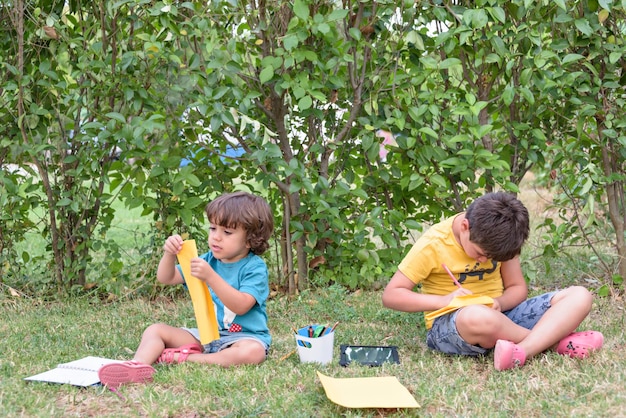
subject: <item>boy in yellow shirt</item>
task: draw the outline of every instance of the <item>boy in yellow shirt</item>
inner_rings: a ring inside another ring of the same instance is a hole
[[[550,348],[555,348],[558,353],[582,359],[603,345],[603,335],[596,331],[574,332],[589,313],[592,306],[592,295],[585,287],[575,286],[530,298],[519,260],[521,249],[529,234],[529,215],[523,204],[511,194],[500,192],[487,194],[475,200],[466,211],[433,226],[417,241],[401,263],[383,292],[382,299],[385,307],[406,312],[425,312],[427,316],[427,343],[429,348],[449,354],[466,355],[482,355],[494,349],[494,366],[499,371],[523,366],[527,359]],[[471,304],[432,319],[428,314],[447,306],[456,298],[471,294],[488,296],[494,300],[491,305]],[[421,284],[421,293],[412,290]],[[451,278],[446,267],[450,270],[455,282]]]

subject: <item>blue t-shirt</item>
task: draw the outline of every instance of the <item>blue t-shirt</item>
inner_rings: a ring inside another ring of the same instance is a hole
[[[269,293],[268,269],[263,259],[251,252],[245,258],[233,263],[225,263],[219,260],[210,252],[199,256],[211,266],[218,275],[235,289],[253,296],[256,302],[250,310],[243,315],[237,315],[225,306],[209,286],[208,287],[214,304],[218,326],[220,332],[228,331],[251,335],[263,341],[269,347],[271,339],[267,322],[266,303]],[[185,280],[181,267],[177,266],[179,271]]]

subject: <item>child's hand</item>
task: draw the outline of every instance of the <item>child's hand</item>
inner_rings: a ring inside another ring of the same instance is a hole
[[[450,304],[455,297],[467,295],[474,293],[472,291],[464,288],[456,288],[458,289],[453,292],[452,292],[447,295],[442,296],[443,299],[442,299],[444,303],[440,307],[444,307]]]
[[[470,290],[465,288],[459,288],[450,294],[453,295],[453,297],[468,295],[472,294],[474,293]]]
[[[178,254],[182,248],[184,241],[180,235],[173,235],[168,237],[163,247],[164,252],[174,256]]]
[[[498,301],[495,297],[493,300],[492,310],[493,309],[497,311],[501,312],[501,306],[500,306]]]
[[[203,281],[208,284],[207,280],[212,270],[211,266],[202,258],[193,258],[191,261],[191,274],[195,277]]]

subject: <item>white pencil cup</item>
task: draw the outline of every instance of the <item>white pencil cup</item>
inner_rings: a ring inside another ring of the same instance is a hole
[[[334,335],[335,333],[329,329],[322,332],[320,336],[316,337],[309,337],[309,328],[311,327],[313,334],[319,325],[315,324],[310,326],[306,326],[299,329],[295,337],[298,352],[301,362],[306,363],[316,362],[322,364],[327,364],[331,362],[333,357]]]

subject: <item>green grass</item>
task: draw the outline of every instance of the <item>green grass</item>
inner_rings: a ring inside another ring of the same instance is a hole
[[[372,417],[387,416],[410,417],[602,417],[625,416],[626,396],[626,361],[621,351],[624,346],[624,303],[619,294],[612,298],[596,298],[593,311],[580,328],[600,330],[605,336],[605,348],[588,359],[580,362],[551,352],[534,357],[522,369],[506,372],[495,372],[491,356],[480,358],[450,357],[426,349],[422,315],[396,312],[383,308],[380,301],[381,291],[348,292],[337,286],[303,292],[296,297],[276,296],[268,301],[268,310],[273,341],[270,357],[262,365],[224,368],[193,364],[158,366],[153,384],[121,387],[119,396],[103,387],[81,388],[37,382],[25,382],[23,378],[88,355],[124,359],[132,357],[144,329],[152,323],[163,322],[179,326],[195,326],[191,301],[184,292],[166,292],[155,300],[137,298],[133,289],[113,303],[104,303],[92,296],[44,303],[40,298],[13,294],[6,284],[0,285],[0,415],[11,417],[207,417],[211,416],[318,417]],[[317,370],[332,377],[396,376],[422,407],[416,410],[347,409],[333,403],[327,398],[316,374]],[[542,246],[540,234],[534,232],[523,255],[523,266],[534,294],[574,284],[584,285],[593,290],[601,285],[589,274],[595,270],[586,251],[571,258],[547,259],[539,256]],[[144,252],[151,236],[147,221],[139,219],[138,210],[128,210],[120,206],[114,224],[106,238],[120,243],[125,264],[142,271],[152,256]],[[340,321],[336,331],[333,362],[325,366],[299,363],[292,329],[312,323],[332,323]],[[397,345],[402,363],[375,368],[355,366],[344,368],[338,365],[340,344]],[[37,253],[44,249],[41,238],[33,237],[22,250]],[[141,282],[143,286],[153,286],[154,277],[144,277]],[[532,213],[541,214],[544,209],[531,207]],[[535,197],[531,193],[524,202],[531,203]]]
[[[420,416],[425,417],[468,416],[520,417],[623,416],[626,403],[624,344],[624,313],[622,301],[596,298],[593,311],[581,327],[602,330],[606,339],[605,348],[584,361],[570,359],[550,352],[534,357],[522,369],[499,373],[493,369],[491,356],[480,358],[451,357],[429,351],[425,346],[421,314],[407,314],[384,309],[380,302],[380,292],[346,292],[336,286],[321,291],[305,292],[294,298],[282,296],[269,300],[270,325],[274,339],[269,359],[261,365],[225,368],[194,364],[158,367],[153,384],[124,386],[119,390],[121,397],[102,387],[78,388],[70,386],[23,381],[24,377],[44,371],[60,363],[91,355],[123,359],[131,357],[146,326],[158,321],[184,326],[194,326],[190,300],[184,296],[174,301],[164,298],[151,302],[140,299],[105,305],[83,299],[51,303],[9,298],[1,299],[0,320],[0,411],[5,416],[46,417],[50,416],[177,417],[229,416],[306,417]],[[347,409],[331,402],[326,396],[316,374],[316,369],[331,377],[396,376],[422,407],[416,410]],[[341,321],[336,330],[333,362],[329,365],[303,364],[293,352],[295,345],[292,329],[313,322],[330,323]],[[375,368],[356,366],[344,368],[338,365],[340,344],[382,344],[399,346],[401,364]]]

